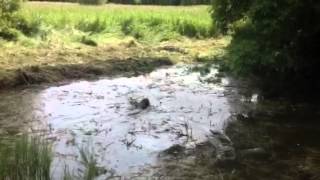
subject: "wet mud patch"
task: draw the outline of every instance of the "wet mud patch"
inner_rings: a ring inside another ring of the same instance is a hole
[[[90,64],[75,64],[51,66],[41,66],[43,67],[35,66],[25,67],[25,68],[16,70],[14,73],[14,80],[10,81],[5,81],[7,80],[0,81],[0,86],[6,87],[37,84],[46,83],[51,83],[58,82],[75,79],[97,79],[97,77],[104,75],[110,76],[120,74],[120,73],[124,76],[141,75],[139,74],[148,73],[157,68],[164,66],[172,65],[173,64],[170,59],[165,57],[145,58],[140,58],[118,59],[107,60],[101,61],[91,61]]]
[[[164,177],[168,179],[229,179],[240,180],[254,179],[305,180],[303,179],[318,180],[320,177],[320,155],[319,151],[320,147],[319,141],[315,140],[319,137],[319,107],[317,104],[303,103],[294,103],[290,100],[286,99],[269,100],[262,97],[252,88],[249,90],[247,85],[238,86],[236,93],[228,94],[232,114],[228,125],[224,133],[229,140],[220,142],[227,142],[234,150],[234,158],[223,161],[219,161],[219,142],[215,142],[216,138],[221,139],[219,134],[213,132],[213,136],[208,136],[207,141],[197,144],[191,148],[186,147],[178,153],[164,155],[159,157],[158,167],[153,175],[157,177]],[[230,83],[227,87],[234,86]]]
[[[32,89],[17,93],[3,93],[2,96],[7,96],[7,100],[0,101],[4,108],[10,101],[16,103],[10,107],[17,107],[16,112],[13,108],[1,117],[5,124],[5,118],[20,119],[16,125],[32,133],[44,132],[54,145],[55,158],[53,163],[55,178],[59,179],[63,171],[62,167],[67,164],[73,172],[81,171],[79,164],[79,148],[84,147],[91,147],[99,167],[103,167],[114,175],[129,176],[144,174],[145,170],[151,172],[153,166],[157,166],[159,155],[166,151],[172,154],[182,152],[184,148],[191,149],[197,144],[205,141],[212,130],[223,131],[230,115],[230,107],[224,94],[227,77],[222,84],[210,84],[199,80],[208,76],[215,76],[218,72],[214,67],[205,77],[199,72],[191,71],[192,65],[179,65],[168,68],[159,69],[151,73],[134,77],[106,78],[96,81],[80,81],[65,85],[36,90]],[[31,119],[27,119],[23,110],[29,111]],[[111,174],[101,175],[102,180]],[[7,134],[8,130],[5,126],[1,127]],[[143,97],[140,101],[131,97]],[[175,145],[183,149],[174,149]]]
[[[79,149],[84,147],[89,149],[97,161],[98,167],[104,170],[97,179],[128,177],[150,177],[168,179],[279,179],[306,179],[315,180],[319,179],[319,158],[320,146],[317,140],[319,133],[319,109],[317,105],[305,103],[297,104],[284,100],[269,100],[262,97],[257,90],[248,83],[235,80],[227,76],[221,76],[215,66],[205,67],[201,65],[178,65],[167,68],[159,69],[150,73],[133,77],[121,77],[105,78],[95,81],[80,81],[65,85],[50,87],[41,87],[5,92],[1,92],[0,106],[3,110],[0,114],[0,134],[7,136],[19,134],[25,131],[36,134],[45,134],[48,139],[53,142],[55,156],[52,168],[54,179],[60,179],[66,163],[75,174],[82,172]],[[219,78],[219,82],[206,80]],[[196,71],[202,66],[204,71]]]
[[[238,116],[238,121],[232,122],[227,128],[226,133],[234,143],[234,146],[237,151],[239,164],[237,176],[246,179],[282,179],[286,180],[293,179],[309,179],[311,180],[320,178],[320,158],[319,154],[320,144],[316,140],[320,132],[319,128],[319,106],[312,104],[293,104],[289,102],[278,102],[270,101],[268,102],[261,102],[255,111],[248,113],[246,117]]]

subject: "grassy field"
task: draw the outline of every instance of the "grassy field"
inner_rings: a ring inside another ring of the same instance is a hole
[[[69,3],[29,2],[23,4],[19,13],[26,19],[29,25],[25,34],[21,33],[17,41],[11,42],[0,40],[0,89],[22,85],[58,82],[73,79],[98,77],[96,75],[112,75],[118,73],[138,74],[148,72],[157,67],[182,61],[187,62],[221,52],[229,41],[225,38],[213,38],[215,33],[209,11],[209,6],[145,6],[123,5],[88,6]]]
[[[188,6],[184,7],[162,6],[144,6],[122,5],[88,6],[69,3],[48,3],[31,2],[24,4],[21,13],[35,29],[32,29],[31,36],[37,37],[46,40],[52,38],[60,38],[67,42],[83,42],[83,37],[88,38],[98,42],[103,42],[113,37],[132,36],[140,41],[157,42],[173,39],[177,39],[182,36],[197,38],[204,38],[212,36],[215,32],[209,12],[209,6]]]

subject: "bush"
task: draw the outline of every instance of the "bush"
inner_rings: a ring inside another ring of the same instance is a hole
[[[24,34],[30,36],[37,33],[39,30],[39,23],[35,23],[36,21],[29,22],[17,13],[18,9],[19,10],[21,3],[22,0],[0,0],[0,38],[7,40],[17,40],[20,31]]]
[[[113,3],[126,4],[142,4],[159,5],[187,5],[204,4],[210,4],[210,0],[111,0],[109,1]]]
[[[276,1],[254,0],[215,0],[213,3],[212,15],[215,25],[219,28],[220,32],[225,33],[229,32],[233,33],[233,39],[228,48],[229,52],[227,56],[229,66],[236,72],[243,74],[254,74],[268,79],[272,79],[276,78],[280,83],[287,82],[308,81],[310,85],[318,84],[318,88],[320,87],[317,78],[320,74],[318,70],[320,63],[319,59],[320,55],[318,52],[320,41],[320,7],[320,1],[310,0],[280,0]]]
[[[106,21],[104,20],[102,20],[98,17],[92,21],[88,21],[84,20],[79,22],[76,26],[76,28],[84,32],[89,32],[93,34],[94,33],[100,33],[104,31],[107,27]]]
[[[18,17],[15,12],[20,8],[20,0],[0,0],[0,38],[2,38],[8,40],[16,40],[18,35],[17,31],[13,28],[15,28],[15,22],[18,18]]]
[[[93,5],[103,5],[107,3],[107,0],[80,0],[78,1],[80,4]]]
[[[12,13],[16,12],[20,7],[20,5],[21,1],[19,0],[0,0],[0,14],[2,18],[5,18]]]
[[[96,42],[92,39],[86,36],[83,36],[80,41],[81,43],[89,46],[97,46],[98,45],[97,42]]]
[[[15,29],[7,27],[8,26],[1,26],[0,31],[0,38],[11,41],[16,41],[19,33]]]

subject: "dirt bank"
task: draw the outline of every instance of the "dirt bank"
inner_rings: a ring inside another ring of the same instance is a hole
[[[195,40],[186,39],[181,41],[171,42],[165,42],[152,46],[139,43],[132,39],[128,39],[95,47],[82,45],[74,46],[59,44],[58,45],[50,44],[44,45],[40,47],[24,47],[18,44],[13,44],[0,47],[0,89],[2,89],[24,85],[59,82],[72,79],[93,78],[105,75],[115,75],[120,73],[126,75],[134,75],[149,72],[155,68],[165,65],[171,65],[177,62],[190,62],[200,58],[207,57],[213,53],[220,53],[221,48],[225,46],[225,40],[221,39]]]

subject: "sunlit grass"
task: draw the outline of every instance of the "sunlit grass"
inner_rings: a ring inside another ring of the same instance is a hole
[[[37,136],[33,136],[23,135],[23,136],[7,138],[0,139],[0,180],[49,180],[53,179],[53,175],[51,170],[54,157],[54,153],[52,150],[52,144],[44,138]],[[80,157],[79,162],[83,167],[84,173],[78,175],[70,173],[68,163],[64,168],[63,174],[61,174],[62,179],[71,180],[79,179],[88,180],[92,180],[102,173],[106,171],[102,168],[97,166],[97,161],[92,151],[90,151],[86,148],[79,148]]]
[[[188,6],[184,7],[162,6],[144,6],[122,5],[88,6],[69,3],[25,3],[20,13],[34,26],[39,26],[39,30],[34,34],[39,37],[45,39],[51,34],[63,34],[61,38],[65,38],[66,41],[80,41],[83,36],[88,36],[97,41],[101,41],[111,36],[132,36],[142,41],[156,42],[179,38],[180,36],[184,36],[198,38],[203,38],[212,36],[215,32],[209,12],[209,6]]]
[[[52,155],[51,148],[50,144],[46,141],[40,138],[34,137],[23,136],[8,142],[0,141],[0,179],[29,179],[31,180],[50,179],[50,168],[52,160]]]
[[[93,69],[98,74],[91,74],[91,71],[80,71],[78,78],[99,75],[109,75],[121,69],[116,67],[114,59],[129,60],[133,57],[141,59],[164,59],[168,62],[190,61],[194,57],[203,57],[211,47],[217,47],[215,43],[211,44],[212,37],[215,33],[215,28],[210,17],[209,6],[203,5],[192,6],[114,5],[110,4],[102,6],[96,6],[80,5],[75,3],[25,2],[19,13],[26,21],[19,26],[20,33],[16,41],[10,41],[0,40],[0,87],[9,87],[24,84],[47,82],[55,82],[65,79],[74,78],[74,72],[76,68]],[[166,44],[186,49],[187,54],[181,54],[162,50],[161,46],[167,46]],[[141,67],[126,60],[126,65],[135,72],[138,70],[130,67]],[[26,81],[22,73],[21,70],[32,77],[32,82]],[[36,72],[27,70],[34,66],[41,70]],[[154,68],[159,65],[153,64]]]

